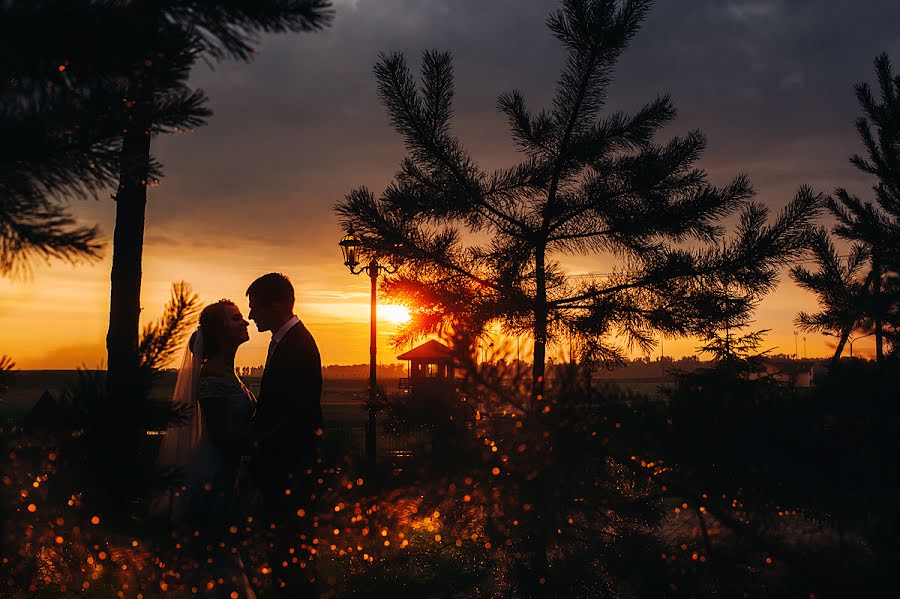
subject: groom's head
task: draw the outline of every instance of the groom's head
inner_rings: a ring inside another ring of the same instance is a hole
[[[295,298],[293,286],[287,276],[279,273],[269,273],[258,278],[247,289],[250,311],[248,317],[255,322],[260,332],[269,331],[275,332],[286,322],[292,318]]]

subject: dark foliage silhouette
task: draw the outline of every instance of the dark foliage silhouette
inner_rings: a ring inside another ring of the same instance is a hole
[[[621,361],[625,348],[651,349],[659,335],[680,336],[703,332],[707,321],[746,315],[761,296],[775,285],[777,269],[805,245],[807,223],[815,216],[821,197],[804,187],[773,222],[767,225],[768,208],[751,201],[754,192],[743,174],[719,188],[696,165],[707,143],[699,130],[661,144],[653,140],[659,131],[677,115],[669,96],[661,96],[633,113],[602,113],[616,62],[638,30],[652,3],[648,0],[564,0],[547,24],[568,52],[551,108],[532,114],[517,90],[500,96],[497,108],[507,117],[513,139],[525,159],[509,169],[483,171],[451,131],[454,89],[450,54],[427,51],[423,56],[421,85],[417,85],[402,54],[382,55],[374,70],[380,94],[394,129],[403,137],[409,154],[380,199],[364,187],[353,190],[336,208],[343,224],[364,234],[370,252],[390,256],[404,264],[400,277],[388,288],[396,295],[430,299],[421,318],[413,318],[414,333],[426,334],[463,313],[475,313],[475,323],[500,322],[508,334],[529,336],[534,340],[533,397],[542,396],[547,344],[576,335],[585,354],[609,362]],[[615,263],[610,274],[577,279],[567,277],[558,258],[573,254],[604,256]],[[740,214],[734,236],[724,241],[724,217]],[[727,284],[730,288],[728,303],[721,298]],[[439,288],[451,289],[439,298]],[[454,311],[461,303],[470,309]]]
[[[77,384],[60,401],[60,413],[64,426],[61,432],[59,452],[68,467],[64,482],[80,491],[93,508],[103,512],[113,522],[125,523],[136,517],[146,517],[150,501],[167,485],[176,483],[178,473],[160,471],[156,465],[157,437],[147,435],[147,431],[163,431],[169,423],[185,415],[173,412],[170,397],[154,397],[152,390],[154,382],[168,358],[183,347],[189,326],[195,322],[199,309],[199,299],[185,282],[173,284],[170,298],[160,319],[145,326],[139,346],[141,366],[139,379],[133,386],[141,392],[138,399],[127,404],[109,401],[103,371],[81,371]]]
[[[4,563],[7,590],[14,596],[60,596],[68,588],[78,588],[86,596],[107,596],[116,585],[113,573],[140,566],[143,555],[138,552],[136,537],[146,544],[169,529],[159,528],[148,512],[152,501],[165,489],[180,483],[179,473],[160,469],[156,462],[159,436],[149,435],[186,416],[173,410],[170,398],[154,396],[152,382],[160,375],[161,359],[183,345],[187,327],[197,314],[197,298],[186,283],[174,284],[171,297],[160,319],[145,328],[141,342],[141,380],[134,385],[143,392],[139,398],[127,405],[109,402],[103,370],[80,370],[76,383],[57,399],[46,392],[25,420],[0,434],[9,453],[3,469],[4,510],[13,505],[15,513],[4,519],[3,534],[6,548],[12,547],[12,539],[25,539]],[[116,564],[101,577],[85,573],[99,571],[98,564],[106,560]],[[134,556],[124,556],[122,546],[134,550]],[[7,492],[15,493],[14,503]]]
[[[900,322],[900,253],[897,249],[900,245],[900,78],[895,76],[888,55],[882,54],[875,59],[875,67],[880,98],[876,99],[872,87],[866,82],[855,86],[857,100],[863,113],[856,121],[856,128],[867,155],[852,154],[850,161],[858,170],[878,178],[873,188],[875,201],[864,201],[843,188],[838,188],[827,204],[829,212],[838,220],[832,231],[837,237],[862,246],[868,255],[868,271],[864,277],[868,297],[864,304],[865,328],[874,333],[877,361],[883,361],[885,341],[889,344],[890,351],[896,353],[898,349],[896,341]]]
[[[832,368],[838,364],[844,348],[852,332],[863,325],[868,305],[871,298],[861,272],[869,258],[868,248],[860,243],[854,243],[846,259],[841,258],[825,230],[819,228],[811,238],[811,247],[818,269],[814,272],[801,265],[793,266],[791,276],[800,287],[813,292],[818,296],[820,310],[814,313],[800,312],[795,321],[803,331],[824,333],[837,338],[837,345],[831,361]]]
[[[897,530],[897,511],[884,502],[896,499],[900,483],[885,462],[897,444],[895,409],[889,397],[897,376],[895,363],[884,369],[859,361],[849,361],[817,382],[815,389],[795,389],[780,377],[765,372],[752,352],[693,372],[677,374],[675,386],[665,391],[669,406],[644,423],[648,434],[637,455],[665,455],[665,469],[656,479],[658,487],[683,513],[679,516],[702,531],[694,545],[705,566],[677,572],[679,589],[687,595],[753,593],[754,588],[772,594],[876,594],[889,583],[886,573],[897,566],[896,553],[886,545],[885,535]]]
[[[78,224],[65,205],[68,199],[93,197],[116,182],[118,153],[124,124],[119,77],[125,72],[121,58],[129,53],[128,35],[109,2],[10,2],[0,4],[0,53],[5,57],[0,66],[0,130],[4,131],[0,139],[0,274],[26,273],[33,258],[51,258],[75,261],[97,259],[101,246],[98,229]],[[119,52],[98,52],[94,42],[106,38]],[[57,10],[68,18],[48,19],[47,15]]]

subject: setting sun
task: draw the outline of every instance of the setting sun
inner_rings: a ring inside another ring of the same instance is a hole
[[[401,305],[379,305],[377,308],[379,318],[395,324],[403,324],[409,321],[410,315],[408,308]]]

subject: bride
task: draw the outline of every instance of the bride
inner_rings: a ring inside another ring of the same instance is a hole
[[[248,324],[235,304],[228,300],[221,300],[202,309],[197,330],[191,337],[177,378],[172,406],[187,416],[168,428],[160,449],[159,462],[163,467],[173,467],[180,471],[182,479],[180,490],[170,494],[164,501],[170,519],[198,533],[201,547],[220,547],[220,542],[225,541],[228,524],[237,517],[236,485],[242,455],[248,444],[250,422],[257,401],[235,373],[235,355],[239,346],[249,340]],[[213,559],[211,570],[221,570],[217,573],[206,570],[205,575],[213,574],[212,579],[222,578],[226,581],[223,587],[236,588],[246,596],[253,596],[238,559],[223,548]],[[199,562],[208,563],[204,556]]]

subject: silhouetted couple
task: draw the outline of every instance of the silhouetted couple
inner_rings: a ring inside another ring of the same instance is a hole
[[[204,584],[199,590],[227,598],[234,590],[241,596],[253,596],[238,555],[232,552],[228,529],[247,519],[238,511],[237,484],[242,457],[249,456],[249,482],[260,491],[266,528],[273,535],[270,559],[274,580],[272,595],[303,597],[312,593],[314,572],[306,545],[312,546],[311,533],[304,525],[312,518],[297,515],[311,510],[309,505],[318,437],[322,434],[321,398],[322,382],[320,357],[314,338],[294,313],[294,289],[288,277],[274,272],[255,280],[248,289],[250,317],[260,332],[272,332],[258,399],[252,394],[235,373],[236,349],[248,340],[248,323],[234,303],[224,299],[203,309],[197,331],[192,335],[177,379],[173,402],[186,410],[187,418],[168,429],[160,453],[160,463],[179,467],[183,473],[182,490],[172,496],[169,506],[172,519],[199,533],[199,546],[212,548],[211,560],[200,564],[198,574],[207,580],[224,579],[210,590]]]

